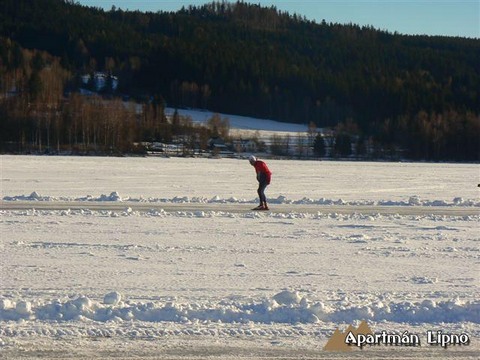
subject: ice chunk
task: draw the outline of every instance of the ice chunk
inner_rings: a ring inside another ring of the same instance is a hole
[[[104,296],[104,304],[113,305],[117,305],[121,300],[121,294],[115,291],[109,293]]]
[[[16,306],[16,312],[19,314],[23,315],[27,315],[31,313],[32,307],[30,302],[21,300],[23,301],[19,301]]]
[[[14,307],[14,303],[11,300],[7,299],[0,299],[0,310],[3,310],[10,309]]]
[[[410,197],[408,202],[410,206],[411,205],[419,206],[421,205],[421,201],[419,197],[415,195]]]
[[[286,290],[275,295],[273,298],[278,304],[285,305],[289,305],[298,304],[301,302],[301,298],[297,291],[293,292]]]
[[[30,197],[30,199],[34,200],[38,200],[42,197],[35,191],[31,193],[29,197]]]

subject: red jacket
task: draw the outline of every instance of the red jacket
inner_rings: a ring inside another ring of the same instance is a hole
[[[271,172],[267,166],[265,162],[258,160],[253,165],[257,174],[257,180],[260,180],[260,174],[264,174],[266,178],[267,184],[270,184],[271,178]]]

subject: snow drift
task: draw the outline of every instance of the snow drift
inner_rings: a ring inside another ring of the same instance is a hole
[[[193,203],[216,204],[253,204],[259,201],[256,199],[238,199],[234,197],[227,198],[223,198],[217,195],[211,198],[201,197],[178,196],[171,198],[156,198],[150,197],[146,198],[142,197],[135,198],[127,197],[123,197],[115,190],[108,195],[104,194],[97,196],[88,195],[80,197],[71,197],[63,196],[59,197],[40,195],[35,191],[28,195],[3,196],[3,201],[41,201],[84,202],[114,202],[171,203]],[[366,200],[346,201],[342,199],[330,199],[322,198],[318,199],[304,198],[295,200],[289,199],[285,196],[279,196],[275,198],[269,198],[269,203],[274,204],[313,205],[326,205],[375,206],[411,206],[466,207],[480,207],[480,202],[473,199],[464,199],[460,197],[453,198],[452,201],[421,199],[419,196],[415,195],[404,201],[386,200],[380,200],[376,201]]]
[[[0,299],[0,321],[38,320],[45,321],[82,321],[87,319],[100,322],[115,321],[113,322],[132,321],[189,323],[198,321],[207,322],[236,323],[286,323],[290,324],[323,322],[350,323],[357,320],[384,321],[415,324],[422,323],[446,323],[469,322],[480,324],[480,301],[463,301],[456,299],[445,301],[426,300],[414,302],[407,301],[397,302],[376,301],[365,305],[346,304],[342,302],[328,305],[318,301],[312,301],[306,297],[302,297],[296,292],[284,291],[266,299],[251,299],[242,302],[234,301],[181,303],[171,302],[139,302],[121,301],[122,295],[116,291],[105,295],[103,302],[95,301],[84,295],[68,300],[38,301],[34,303],[20,299],[15,301],[8,299]]]

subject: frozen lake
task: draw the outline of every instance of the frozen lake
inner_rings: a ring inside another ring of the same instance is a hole
[[[222,159],[70,157],[1,156],[3,196],[27,195],[34,191],[45,196],[59,196],[82,197],[87,195],[98,196],[116,191],[123,197],[146,198],[202,197],[210,199],[216,196],[226,199],[232,197],[251,200],[256,196],[256,182],[253,169],[246,160]],[[443,200],[451,202],[455,197],[479,200],[480,168],[474,164],[444,164],[306,161],[272,160],[267,162],[273,174],[273,180],[267,191],[270,198],[281,196],[294,200],[305,198],[353,201],[376,201],[381,200],[406,201],[413,196],[428,200]]]
[[[272,185],[266,190],[272,204],[270,212],[255,213],[249,210],[256,201],[256,183],[253,169],[246,160],[221,159],[51,157],[1,156],[2,200],[0,214],[1,243],[0,294],[0,357],[86,357],[201,358],[212,354],[225,358],[295,358],[301,353],[307,358],[329,358],[323,347],[335,330],[365,320],[373,330],[418,333],[424,340],[427,330],[469,334],[471,345],[442,348],[423,344],[412,352],[400,347],[363,349],[365,357],[472,357],[479,353],[480,319],[480,232],[479,165],[462,164],[370,163],[294,161],[267,161],[273,173]]]

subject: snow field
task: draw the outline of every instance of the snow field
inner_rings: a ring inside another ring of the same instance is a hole
[[[334,330],[366,319],[373,331],[406,331],[422,334],[433,329],[470,334],[469,356],[479,348],[480,325],[479,222],[479,190],[470,183],[477,182],[478,166],[443,164],[372,164],[269,161],[274,171],[274,181],[267,191],[274,205],[291,205],[291,212],[224,211],[221,204],[249,204],[255,202],[255,180],[252,168],[237,160],[14,157],[5,156],[2,160],[2,198],[4,203],[83,203],[82,209],[0,209],[0,350],[8,356],[24,350],[35,352],[64,345],[89,357],[122,345],[140,357],[142,348],[178,346],[208,347],[233,348],[244,354],[250,350],[255,355],[281,348],[293,357],[296,349],[317,356]],[[303,205],[423,207],[425,213],[385,214],[359,213],[343,214],[327,211],[301,212]],[[218,210],[165,211],[162,204],[209,204]],[[427,207],[471,208],[473,216],[435,215]],[[152,209],[138,211],[134,204],[152,204]],[[426,347],[420,356],[433,356],[437,352]],[[108,203],[121,204],[121,209],[109,209]],[[310,186],[302,174],[309,174]]]
[[[218,308],[217,300],[235,296],[246,297],[248,301],[274,301],[274,318],[266,311],[264,321],[259,314],[252,314],[259,322],[291,322],[341,321],[359,314],[366,318],[379,321],[415,322],[416,317],[427,323],[461,318],[463,305],[449,314],[448,307],[460,294],[473,323],[477,322],[478,312],[474,312],[477,292],[455,292],[460,282],[468,289],[477,290],[478,274],[474,270],[480,251],[475,245],[479,240],[474,228],[480,216],[451,217],[431,215],[427,216],[310,214],[293,213],[285,214],[249,212],[236,214],[220,212],[167,212],[161,211],[135,212],[128,208],[121,212],[80,210],[70,211],[2,211],[2,228],[15,229],[13,238],[3,244],[11,257],[5,260],[5,269],[18,277],[6,276],[2,284],[13,291],[20,280],[25,291],[18,291],[20,307],[7,304],[15,300],[7,299],[0,319],[8,320],[29,319],[32,302],[37,294],[43,296],[53,294],[68,296],[79,290],[78,279],[94,293],[80,293],[79,298],[93,298],[109,305],[116,305],[122,300],[119,294],[136,299],[162,297],[191,299],[196,297],[213,299],[212,309]],[[372,302],[357,302],[348,297],[342,298],[342,306],[336,304],[322,316],[315,308],[329,309],[326,304],[313,306],[310,299],[325,296],[322,292],[335,291],[326,298],[332,299],[344,293],[367,292],[378,287],[386,292],[373,291],[373,295],[364,297]],[[274,294],[284,288],[300,291],[306,296],[286,300]],[[279,318],[276,304],[292,306],[291,321]],[[377,273],[370,264],[389,263],[393,268]],[[425,300],[434,302],[426,311],[423,297],[424,290],[437,290]],[[405,290],[398,295],[389,295],[387,303],[378,302],[376,297],[395,293],[398,288]],[[397,307],[406,296],[420,303]],[[449,271],[461,269],[465,277],[451,277]],[[111,287],[112,283],[131,285],[135,291],[125,291],[125,285]],[[33,240],[28,238],[31,228],[38,229]],[[118,271],[119,262],[125,263],[125,271]],[[249,317],[240,312],[235,321]],[[228,316],[211,320],[229,322]],[[109,289],[117,291],[104,298]],[[470,262],[472,269],[462,269]],[[331,257],[341,264],[332,264]],[[349,254],[345,260],[339,256]],[[408,269],[414,263],[416,268]]]
[[[151,158],[134,158],[1,156],[2,174],[2,197],[12,198],[37,194],[40,199],[63,199],[100,200],[102,193],[108,199],[112,192],[123,199],[139,200],[182,199],[203,201],[235,199],[239,201],[250,201],[255,199],[257,185],[253,169],[247,160],[227,159]],[[311,199],[316,202],[325,201],[366,204],[379,202],[406,203],[426,202],[431,204],[436,201],[451,204],[458,202],[477,206],[480,202],[478,183],[480,182],[478,165],[472,164],[373,163],[356,163],[344,162],[268,160],[268,164],[273,173],[272,183],[267,189],[267,197],[285,202]]]

